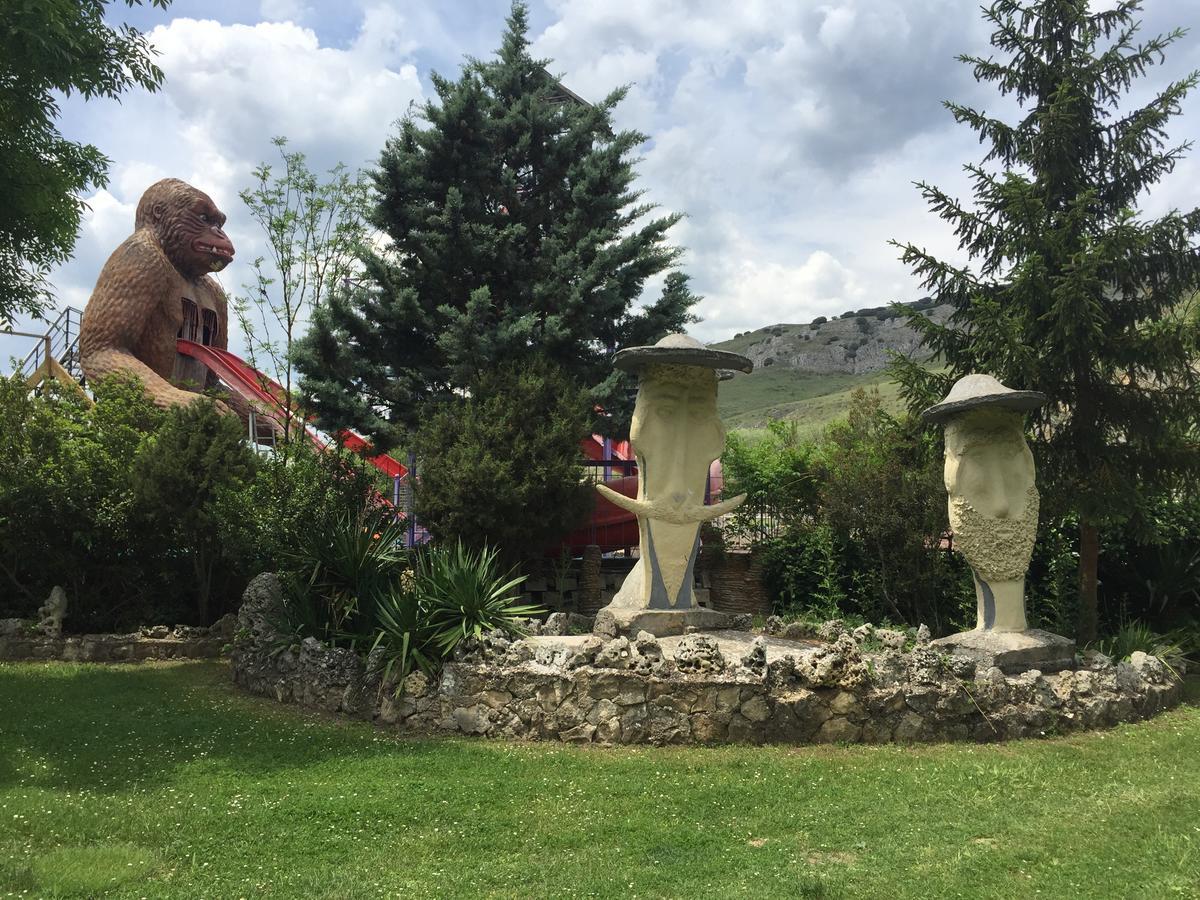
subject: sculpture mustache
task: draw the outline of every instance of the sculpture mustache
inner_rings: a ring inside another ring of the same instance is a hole
[[[665,499],[641,500],[620,494],[601,484],[597,484],[596,489],[610,502],[640,517],[679,525],[692,524],[708,521],[731,512],[744,502],[747,495],[742,494],[725,501],[710,505],[695,502],[673,503]]]

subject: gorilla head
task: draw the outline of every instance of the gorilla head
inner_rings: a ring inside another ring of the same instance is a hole
[[[224,269],[234,257],[234,246],[221,228],[227,219],[207,194],[178,179],[163,179],[148,188],[138,203],[134,228],[152,233],[168,259],[181,274],[190,280]]]

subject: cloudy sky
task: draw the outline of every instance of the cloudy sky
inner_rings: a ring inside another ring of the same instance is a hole
[[[982,155],[975,137],[940,106],[946,97],[995,111],[1000,101],[953,58],[960,52],[988,54],[988,32],[973,1],[939,0],[534,0],[531,6],[533,49],[568,86],[586,99],[599,99],[621,83],[633,85],[616,123],[646,133],[639,183],[663,210],[686,212],[672,239],[688,249],[682,262],[702,300],[695,334],[709,342],[770,323],[795,322],[920,295],[888,240],[907,239],[951,255],[955,244],[943,225],[926,211],[912,183],[922,179],[965,194],[961,165]],[[227,213],[239,260],[220,276],[231,296],[250,278],[246,261],[261,253],[262,241],[237,197],[257,163],[272,157],[271,137],[283,134],[321,170],[341,160],[353,167],[371,167],[397,119],[431,94],[430,71],[455,76],[464,56],[490,56],[499,42],[508,0],[176,0],[167,11],[113,5],[112,13],[148,32],[167,78],[160,93],[128,93],[121,102],[66,100],[60,127],[67,136],[95,144],[113,160],[110,185],[93,196],[73,261],[55,274],[61,301],[83,307],[105,258],[131,230],[134,208],[143,189],[160,177],[179,176],[210,193]],[[1200,206],[1199,149],[1143,205],[1148,213]],[[1144,34],[1200,25],[1200,0],[1147,0]],[[1200,67],[1200,28],[1176,44],[1166,62],[1145,80],[1148,89]],[[1194,95],[1171,130],[1176,143],[1200,137],[1200,95]],[[3,359],[16,350],[9,338],[0,348]]]

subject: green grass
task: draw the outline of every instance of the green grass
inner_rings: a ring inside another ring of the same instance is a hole
[[[1200,890],[1200,709],[1186,707],[1147,723],[1094,734],[999,746],[722,748],[591,748],[458,739],[403,740],[368,725],[320,717],[233,692],[222,663],[132,666],[0,663],[0,896],[51,897],[730,897],[1196,897]]]
[[[869,391],[878,391],[885,410],[893,414],[900,414],[904,407],[897,384],[886,379],[882,372],[857,376],[797,376],[823,380],[827,378],[844,379],[847,383],[825,393],[819,393],[796,400],[780,402],[740,412],[734,411],[723,413],[723,419],[730,430],[736,430],[745,435],[764,428],[767,422],[773,419],[786,419],[797,423],[801,437],[813,437],[835,421],[845,418],[851,405],[852,394],[859,388]],[[721,391],[726,391],[723,383]]]
[[[720,384],[718,396],[718,408],[723,420],[732,428],[747,422],[760,423],[769,418],[783,418],[773,411],[793,406],[797,403],[831,395],[849,394],[856,387],[885,380],[886,375],[880,372],[858,375],[836,373],[827,375],[803,373],[781,366],[772,366],[748,375],[737,376]]]

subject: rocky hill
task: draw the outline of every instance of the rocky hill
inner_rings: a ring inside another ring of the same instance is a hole
[[[744,354],[756,364],[751,375],[738,375],[721,385],[719,397],[720,414],[730,427],[754,429],[774,419],[788,419],[813,432],[844,416],[858,387],[878,392],[887,409],[898,413],[902,407],[898,387],[886,378],[890,351],[920,356],[917,334],[886,306],[848,312],[832,320],[821,317],[807,324],[777,324],[746,332],[711,346]],[[926,316],[944,323],[952,308],[925,300],[912,304]]]
[[[909,355],[917,351],[919,342],[917,333],[889,308],[881,307],[848,312],[836,319],[828,320],[822,317],[805,324],[776,324],[740,334],[732,339],[711,345],[716,349],[728,350],[744,354],[755,363],[755,375],[773,367],[781,367],[805,374],[822,375],[860,375],[882,371],[888,364],[890,350]],[[923,314],[943,323],[952,311],[950,305],[935,305],[925,299],[914,304]]]

